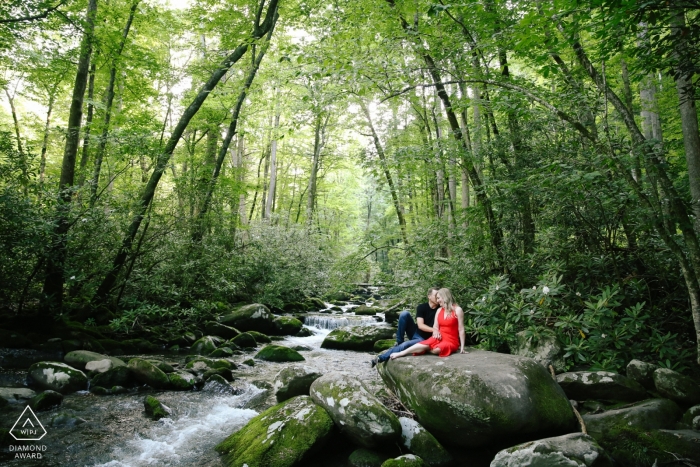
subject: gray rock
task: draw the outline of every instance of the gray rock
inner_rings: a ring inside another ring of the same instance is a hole
[[[391,444],[400,440],[401,426],[397,417],[389,410],[372,394],[367,390],[358,378],[339,373],[329,373],[315,380],[311,385],[310,394],[314,402],[326,410],[339,430],[360,446],[369,448]]]
[[[700,417],[700,404],[695,406],[691,407],[683,414],[681,421],[687,428],[698,429],[693,426],[696,418]]]
[[[1,398],[11,404],[18,403],[23,403],[26,401],[31,399],[36,396],[36,392],[28,388],[8,388],[2,387],[0,390],[0,398]]]
[[[104,360],[91,361],[86,363],[85,367],[85,371],[92,373],[103,373],[113,368],[114,367],[113,362],[108,359],[102,359]]]
[[[670,430],[662,429],[651,433],[653,438],[658,442],[666,447],[665,451],[673,453],[681,458],[690,459],[696,463],[700,463],[700,432],[693,430]],[[669,461],[674,460],[673,458],[668,458]]]
[[[522,444],[500,451],[491,463],[489,467],[552,467],[556,466],[567,467],[610,467],[614,465],[612,460],[592,437],[582,433],[574,433],[557,437],[543,439]]]
[[[91,385],[109,388],[113,386],[122,386],[124,387],[129,386],[132,380],[130,371],[128,367],[120,366],[111,369],[103,373],[99,373],[94,376],[91,381]]]
[[[419,457],[412,454],[406,454],[393,459],[390,459],[384,462],[381,467],[425,467],[426,465],[424,461]]]
[[[647,390],[654,390],[655,388],[653,377],[653,373],[660,367],[656,365],[638,360],[631,360],[626,368],[626,375],[640,384]]]
[[[435,437],[426,430],[416,421],[412,419],[404,417],[399,418],[402,429],[402,443],[409,451],[418,456],[427,464],[432,467],[439,466],[446,466],[452,464],[453,458],[449,452],[439,443]]]
[[[672,370],[664,368],[659,368],[654,372],[653,377],[656,389],[663,396],[673,400],[682,405],[688,406],[700,404],[700,387],[695,381],[690,378]]]
[[[274,334],[276,330],[274,323],[274,317],[266,306],[261,304],[252,304],[242,306],[232,311],[231,314],[225,316],[220,319],[220,323],[233,327],[241,331],[257,331],[266,334]]]
[[[556,380],[569,398],[579,401],[584,401],[589,399],[634,402],[646,399],[648,396],[646,391],[640,384],[633,380],[617,373],[604,371],[584,371],[580,372],[570,372],[557,375]]]
[[[249,421],[242,429],[238,430],[215,447],[218,452],[225,455],[225,466],[261,466],[290,467],[303,464],[307,457],[322,448],[331,437],[333,430],[333,422],[326,411],[314,404],[308,396],[299,396],[272,407]]]
[[[204,336],[195,342],[191,347],[190,352],[193,354],[202,355],[206,355],[210,354],[224,342],[223,339],[216,336]]]
[[[64,358],[64,361],[75,368],[82,370],[86,370],[86,365],[88,362],[104,360],[106,359],[112,362],[113,367],[122,366],[126,366],[126,363],[121,359],[85,350],[76,350],[67,353]]]
[[[516,343],[511,352],[515,355],[532,358],[533,359],[547,368],[551,364],[557,373],[566,371],[566,367],[564,359],[564,348],[554,332],[547,330],[543,330],[536,339],[532,338],[528,339],[525,335],[527,331],[522,331],[516,334]]]
[[[189,390],[193,389],[196,383],[196,379],[195,376],[188,372],[179,370],[168,374],[168,377],[171,387],[178,390]]]
[[[344,327],[335,329],[328,334],[322,343],[321,348],[344,350],[372,351],[375,342],[379,340],[390,339],[395,335],[395,331],[391,328],[378,326],[353,326],[351,327]]]
[[[32,398],[29,402],[29,405],[35,412],[40,411],[44,411],[58,406],[62,403],[64,396],[60,393],[51,390],[47,390]]]
[[[240,331],[230,326],[225,325],[214,321],[210,321],[205,324],[204,331],[209,335],[218,336],[224,339],[231,339],[237,336],[240,332]]]
[[[29,368],[28,373],[34,383],[38,386],[44,389],[48,389],[59,392],[63,394],[87,389],[88,381],[86,376],[83,372],[63,363],[53,362],[39,362],[34,364]]]
[[[300,395],[309,395],[311,384],[322,375],[313,369],[307,366],[286,367],[275,376],[275,381],[273,388],[278,403]]]
[[[312,351],[313,349],[313,348],[307,345],[300,345],[302,344],[291,347],[291,348],[297,351]]]
[[[399,398],[406,407],[415,413],[418,421],[443,444],[470,447],[482,446],[515,435],[522,435],[536,439],[539,433],[565,434],[576,429],[577,421],[567,397],[544,367],[530,358],[471,349],[464,354],[454,354],[445,358],[433,356],[407,357],[389,361],[378,366],[380,375],[385,383]]]
[[[597,414],[587,414],[582,416],[589,434],[600,442],[620,426],[632,426],[641,430],[673,428],[676,422],[680,419],[682,411],[674,402],[667,399],[652,399],[640,402],[628,407],[607,411]]]
[[[128,362],[128,367],[135,379],[141,383],[146,384],[157,389],[163,389],[169,387],[169,380],[167,374],[165,373],[151,362],[140,358],[133,358]]]
[[[211,393],[222,395],[234,395],[239,392],[229,384],[226,379],[219,375],[215,374],[210,376],[206,381],[201,391]]]

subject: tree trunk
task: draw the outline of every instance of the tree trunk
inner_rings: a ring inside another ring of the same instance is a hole
[[[280,114],[278,112],[275,117],[273,131],[273,135],[271,143],[270,164],[270,169],[269,194],[265,207],[265,214],[264,218],[270,219],[276,191],[277,173],[277,134],[279,127]]]
[[[162,153],[158,156],[154,170],[140,197],[138,207],[132,221],[109,270],[95,294],[95,301],[100,302],[105,300],[112,289],[131,249],[132,244],[147,210],[154,196],[158,184],[174,150],[188,124],[198,111],[211,92],[226,74],[233,64],[239,61],[249,47],[249,41],[245,41],[234,50],[219,66],[211,75],[192,102],[184,112],[174,129]],[[277,16],[277,5],[279,0],[270,0],[263,23],[259,22],[266,0],[260,0],[251,39],[256,40],[267,34]]]
[[[90,66],[88,86],[88,102],[85,129],[83,139],[83,147],[79,166],[78,185],[83,185],[86,175],[85,173],[87,164],[89,157],[89,151],[90,137],[94,111],[94,106],[93,102],[94,98],[94,87],[96,67],[96,57],[94,57]]]
[[[79,142],[80,129],[82,117],[82,106],[87,84],[94,29],[94,20],[97,8],[97,0],[89,0],[84,31],[80,47],[80,53],[69,114],[68,121],[68,128],[59,184],[59,199],[51,244],[48,252],[46,273],[43,288],[45,310],[52,314],[60,312],[63,302],[64,272],[64,266],[67,255],[67,233],[70,226],[69,214],[74,182],[76,159]]]
[[[50,127],[51,116],[55,100],[55,93],[51,93],[49,96],[49,101],[47,111],[46,120],[43,139],[42,144],[40,162],[39,179],[41,184],[43,185],[45,176],[46,158],[49,135]]]

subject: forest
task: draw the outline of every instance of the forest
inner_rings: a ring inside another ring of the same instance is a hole
[[[700,4],[695,0],[467,0],[450,4],[442,0],[5,0],[0,7],[0,309],[2,326],[27,334],[65,325],[115,336],[142,335],[163,343],[235,303],[263,303],[273,310],[313,297],[341,301],[360,284],[381,285],[389,296],[416,303],[430,286],[449,287],[465,311],[465,325],[470,341],[484,350],[507,351],[518,331],[535,340],[544,332],[555,332],[565,345],[566,367],[619,371],[634,357],[687,374],[697,373],[700,356],[700,137],[697,111],[700,32]]]

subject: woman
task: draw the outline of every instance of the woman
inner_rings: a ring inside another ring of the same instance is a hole
[[[462,309],[456,303],[449,289],[444,288],[437,291],[437,299],[438,303],[441,307],[437,312],[434,326],[433,337],[416,344],[408,348],[401,352],[391,354],[390,359],[394,359],[402,357],[412,353],[416,355],[422,354],[428,351],[441,357],[446,357],[460,349],[460,353],[464,353],[465,334],[464,327],[464,314]]]

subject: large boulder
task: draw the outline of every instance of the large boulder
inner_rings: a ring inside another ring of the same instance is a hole
[[[516,344],[512,349],[512,353],[519,356],[528,357],[533,359],[546,367],[552,365],[556,372],[564,372],[566,369],[564,358],[564,348],[555,333],[549,330],[543,330],[536,336],[528,335],[528,331],[527,330],[516,333]]]
[[[557,381],[569,398],[579,401],[590,400],[589,399],[634,402],[648,398],[646,391],[638,382],[617,373],[605,371],[583,371],[563,373],[556,376]]]
[[[603,438],[597,440],[616,462],[620,467],[650,467],[664,465],[696,465],[700,460],[700,432],[690,430],[642,429],[633,425],[618,425]],[[689,463],[679,462],[679,459],[689,459]]]
[[[430,355],[397,359],[378,366],[380,375],[389,388],[397,395],[405,406],[416,414],[417,420],[443,444],[470,447],[480,446],[515,435],[533,438],[565,434],[577,429],[577,421],[568,398],[543,366],[529,358],[472,349],[463,354],[456,354],[443,358]]]
[[[217,336],[226,339],[230,339],[235,337],[241,332],[236,329],[232,327],[213,321],[205,322],[204,330],[208,335]]]
[[[127,365],[129,369],[136,380],[157,389],[163,389],[169,387],[169,379],[166,373],[164,372],[151,362],[140,358],[132,358]]]
[[[225,455],[224,465],[240,467],[246,465],[250,467],[290,467],[296,465],[303,465],[302,462],[325,444],[333,433],[333,422],[326,411],[312,402],[308,396],[299,396],[272,407],[249,421],[243,428],[228,437],[215,447],[217,451]]]
[[[341,432],[350,438],[354,443],[367,448],[390,445],[400,440],[401,426],[398,418],[367,390],[359,379],[340,373],[329,373],[315,380],[311,385],[310,394],[313,400],[327,411]]]
[[[273,388],[278,403],[300,395],[309,395],[311,384],[322,375],[313,369],[307,366],[295,366],[293,367],[287,367],[281,370],[275,377],[275,381]]]
[[[589,434],[600,441],[621,426],[633,426],[642,430],[673,428],[675,424],[682,416],[682,411],[673,401],[666,399],[651,399],[627,407],[611,410],[596,414],[587,414],[582,416]]]
[[[303,327],[303,323],[299,320],[293,317],[289,316],[280,316],[275,318],[273,322],[275,329],[274,335],[294,335],[298,333],[301,329]]]
[[[304,361],[305,359],[299,352],[285,346],[270,344],[259,351],[255,356],[255,358],[267,361],[276,362],[287,362]]]
[[[350,327],[343,327],[335,329],[328,334],[322,343],[321,347],[328,349],[346,350],[367,351],[372,351],[375,342],[379,340],[390,339],[395,336],[395,331],[391,328],[380,326],[352,326]]]
[[[196,341],[191,347],[190,353],[198,355],[209,355],[224,342],[223,339],[217,336],[204,336]]]
[[[43,389],[49,389],[64,394],[87,389],[88,379],[84,373],[67,364],[55,362],[39,362],[32,365],[28,371],[28,375],[35,384]]]
[[[100,386],[106,388],[110,388],[114,386],[119,386],[126,387],[130,385],[131,381],[131,372],[127,366],[117,366],[105,372],[96,374],[91,381],[91,386]]]
[[[659,368],[654,372],[653,377],[656,389],[662,396],[669,398],[682,405],[689,406],[700,404],[700,387],[695,381],[690,378],[672,370],[664,368]]]
[[[179,370],[168,374],[169,383],[171,387],[177,390],[189,390],[193,389],[196,384],[196,379],[194,375],[186,371]]]
[[[626,368],[626,376],[641,384],[646,390],[655,390],[653,375],[656,370],[660,368],[659,366],[638,360],[634,359],[629,362]]]
[[[126,363],[121,359],[85,350],[76,350],[67,353],[64,357],[64,361],[68,364],[82,371],[86,370],[87,363],[95,361],[108,360],[112,362],[112,368],[122,366],[126,366]]]
[[[220,323],[233,327],[241,331],[256,331],[267,334],[274,334],[276,329],[274,322],[275,316],[271,314],[269,310],[265,305],[259,304],[251,304],[239,307],[220,319]]]
[[[257,346],[257,342],[255,338],[251,333],[247,332],[243,332],[231,340],[235,345],[241,348],[254,348]]]
[[[439,443],[435,437],[422,427],[417,421],[404,417],[399,418],[402,429],[402,443],[409,451],[417,455],[427,464],[432,467],[439,466],[446,466],[451,464],[453,460],[452,455]]]
[[[522,444],[500,451],[491,463],[489,467],[548,467],[552,466],[573,467],[612,467],[614,463],[596,441],[591,436],[581,433],[574,433],[557,437],[543,439]]]

